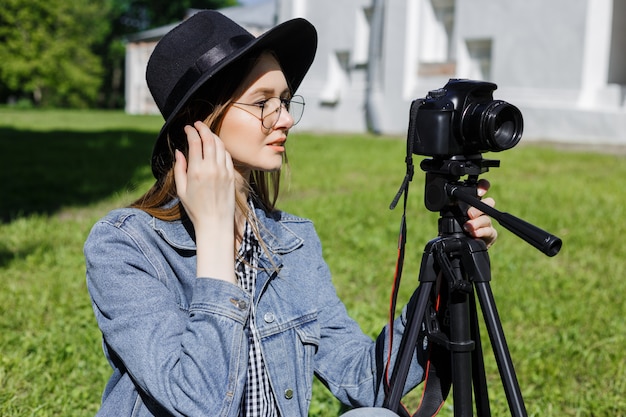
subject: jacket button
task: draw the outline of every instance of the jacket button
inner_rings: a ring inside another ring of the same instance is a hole
[[[289,400],[293,398],[293,390],[291,389],[286,389],[284,393],[285,398]]]
[[[270,323],[274,322],[275,318],[274,314],[269,312],[264,315],[264,320],[266,323]]]
[[[241,310],[246,310],[248,306],[248,305],[245,300],[240,300],[233,298],[231,298],[230,301],[231,303]]]

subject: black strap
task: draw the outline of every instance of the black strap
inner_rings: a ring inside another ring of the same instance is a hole
[[[443,405],[450,391],[452,378],[451,363],[451,354],[449,350],[436,343],[429,341],[427,356],[423,394],[418,408],[413,417],[431,417],[437,414]],[[441,287],[439,290],[435,290],[431,295],[430,304],[426,313],[427,317],[424,318],[425,332],[432,327],[429,323],[435,323],[439,326],[443,323],[445,319],[448,300],[447,299],[447,292],[445,287]],[[438,332],[444,329],[439,327]]]
[[[425,100],[419,99],[412,103],[410,111],[410,118],[405,159],[406,167],[406,172],[402,183],[390,206],[391,210],[395,209],[400,199],[404,194],[403,208],[398,243],[398,257],[390,303],[389,322],[389,352],[393,344],[393,324],[397,303],[397,297],[401,281],[404,261],[407,232],[406,216],[409,187],[414,175],[413,154],[413,140],[417,134],[415,120],[417,112]],[[451,372],[450,355],[448,351],[433,343],[428,349],[428,355],[423,395],[418,408],[413,417],[428,417],[435,416],[442,406],[449,392],[451,385]],[[385,394],[388,394],[390,390],[388,377],[383,378]],[[403,406],[400,411],[403,417],[411,415]],[[388,360],[384,369],[387,376],[390,364]]]
[[[400,198],[404,195],[403,208],[403,213],[401,219],[400,229],[398,241],[398,255],[390,303],[388,330],[389,337],[388,348],[388,352],[392,352],[393,340],[393,324],[396,311],[398,290],[400,286],[405,254],[405,245],[407,233],[406,214],[408,199],[409,185],[413,178],[414,174],[414,169],[412,157],[412,148],[411,133],[412,125],[410,122],[407,143],[405,160],[406,166],[406,172],[401,185],[390,206],[391,210],[395,209]],[[385,374],[383,379],[385,395],[389,395],[389,379],[390,357],[388,357],[385,364]],[[410,117],[413,117],[413,111],[414,105],[411,105]]]

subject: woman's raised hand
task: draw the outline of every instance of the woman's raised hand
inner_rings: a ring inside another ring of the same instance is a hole
[[[235,282],[234,265],[235,172],[232,159],[219,137],[215,134],[203,123],[199,121],[184,129],[187,136],[189,152],[187,160],[181,151],[177,150],[174,172],[177,194],[194,226],[197,249],[197,277],[214,278]]]
[[[175,179],[178,195],[195,227],[202,227],[205,221],[217,220],[229,224],[232,232],[235,206],[235,177],[232,159],[219,137],[215,134],[203,123],[199,121],[192,126],[188,125],[184,129],[187,136],[189,153],[187,160],[180,151],[176,150]]]

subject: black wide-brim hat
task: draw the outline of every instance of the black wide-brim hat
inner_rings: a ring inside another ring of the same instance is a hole
[[[167,144],[167,133],[172,121],[197,91],[217,74],[227,70],[237,63],[264,50],[271,50],[276,55],[290,88],[294,91],[298,88],[313,61],[317,46],[317,34],[315,29],[306,19],[296,18],[277,25],[260,36],[256,37],[227,17],[216,11],[207,10],[196,13],[170,31],[159,41],[149,59],[146,74],[147,83],[153,97],[165,121],[154,146],[151,163],[154,176],[158,179],[162,177],[171,166],[172,160]]]

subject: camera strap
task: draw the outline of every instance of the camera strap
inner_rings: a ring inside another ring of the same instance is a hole
[[[406,213],[407,201],[408,198],[409,184],[412,180],[414,175],[414,168],[412,155],[413,155],[413,139],[418,134],[416,124],[414,123],[409,123],[406,145],[406,154],[405,158],[406,170],[405,176],[399,190],[390,205],[390,210],[394,210],[401,196],[404,195],[404,207],[403,218]],[[409,120],[414,120],[415,117],[419,108],[424,103],[425,99],[417,99],[412,102],[410,110]]]
[[[395,209],[401,197],[404,196],[398,243],[398,255],[390,300],[389,321],[389,342],[387,360],[385,368],[384,388],[387,395],[390,391],[389,380],[389,371],[391,364],[391,355],[393,343],[393,326],[397,304],[397,298],[401,280],[404,262],[407,231],[406,215],[408,199],[409,185],[414,176],[413,151],[413,138],[417,136],[416,123],[410,123],[407,138],[406,154],[405,158],[406,168],[405,176],[399,189],[390,205],[391,210]],[[442,357],[441,352],[433,352],[433,346],[430,346],[425,372],[424,389],[420,403],[413,417],[426,417],[435,416],[440,410],[449,391],[451,378],[449,367],[445,366],[447,359]],[[420,107],[424,103],[424,99],[413,100],[410,110],[410,120],[414,120]],[[411,416],[402,403],[402,409],[398,411],[404,416]]]
[[[390,303],[390,312],[389,316],[390,334],[389,347],[391,348],[393,341],[393,323],[396,309],[398,289],[400,285],[404,260],[406,238],[407,234],[406,215],[408,199],[409,185],[412,180],[414,175],[413,154],[413,144],[411,139],[416,132],[414,124],[410,123],[407,137],[405,162],[406,166],[406,171],[405,176],[399,189],[390,205],[390,210],[394,210],[402,196],[404,195],[403,206],[403,210],[398,241],[398,255]],[[412,102],[410,109],[410,120],[415,116],[419,108],[423,103],[425,99],[418,99]],[[387,368],[389,367],[389,357],[388,359]]]
[[[397,296],[400,285],[404,260],[406,236],[407,236],[406,217],[409,187],[414,175],[413,154],[413,145],[411,139],[414,128],[410,122],[407,138],[405,162],[406,164],[406,171],[405,176],[399,189],[390,205],[390,210],[394,210],[402,196],[404,196],[403,205],[403,212],[401,218],[400,230],[398,240],[398,252],[391,296],[390,300],[389,321],[389,337],[388,356],[386,362],[384,383],[385,393],[387,394],[389,390],[389,372],[393,342],[393,324],[395,317],[397,302]],[[415,105],[418,100],[423,103],[423,99],[418,99],[411,104],[410,113],[410,117],[413,117],[421,104]]]

